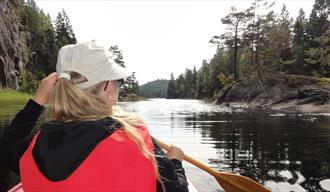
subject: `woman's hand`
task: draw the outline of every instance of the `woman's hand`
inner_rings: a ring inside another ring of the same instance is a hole
[[[184,156],[184,152],[178,147],[171,145],[171,147],[169,151],[166,153],[168,154],[166,154],[169,159],[176,159],[182,161]]]
[[[47,103],[50,95],[56,84],[58,80],[58,74],[55,72],[53,72],[43,79],[41,81],[39,84],[38,89],[37,89],[35,94],[32,98],[32,100],[33,100],[42,106]]]

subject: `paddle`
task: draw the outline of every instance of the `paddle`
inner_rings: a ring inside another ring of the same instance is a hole
[[[271,192],[263,186],[255,181],[247,177],[230,173],[226,173],[217,171],[207,166],[185,154],[184,159],[185,160],[190,163],[209,173],[210,174],[215,177],[215,178],[222,187],[226,192]],[[157,141],[161,148],[162,148],[168,151],[171,147],[169,145],[157,139]]]

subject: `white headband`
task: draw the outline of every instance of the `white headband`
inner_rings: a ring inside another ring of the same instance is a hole
[[[71,75],[67,73],[62,72],[61,74],[60,72],[59,78],[65,78],[69,80],[71,79]]]

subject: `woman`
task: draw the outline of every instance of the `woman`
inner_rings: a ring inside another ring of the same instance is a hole
[[[14,171],[20,175],[24,191],[107,191],[188,191],[186,178],[181,163],[184,154],[179,148],[173,147],[166,155],[158,146],[155,140],[151,138],[142,120],[136,116],[125,112],[116,107],[119,89],[123,79],[129,75],[126,69],[116,64],[108,51],[92,42],[63,46],[59,52],[56,68],[57,72],[51,74],[41,81],[35,94],[25,107],[16,116],[9,127],[5,130],[0,149],[0,160]],[[43,110],[45,103],[49,103],[52,120],[42,125],[40,131],[33,137],[29,137],[31,131]]]

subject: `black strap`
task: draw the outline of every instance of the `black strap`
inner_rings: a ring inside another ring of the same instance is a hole
[[[118,129],[124,126],[110,117],[109,118],[108,116],[107,121],[105,121],[105,125],[106,129],[109,133],[108,137],[109,136]]]

